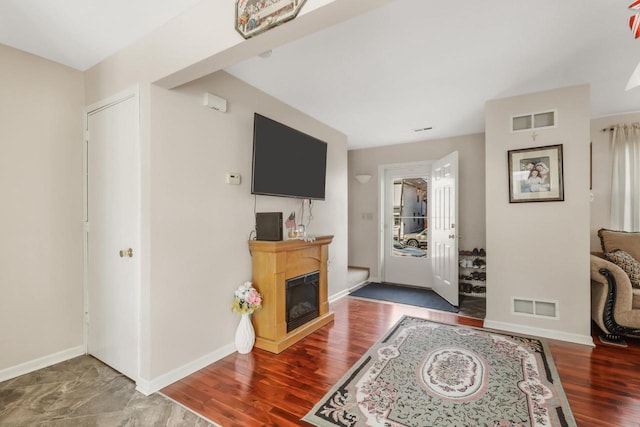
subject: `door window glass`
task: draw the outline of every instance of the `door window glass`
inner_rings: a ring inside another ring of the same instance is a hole
[[[427,197],[427,181],[426,177],[396,179],[393,183],[393,218],[393,249],[392,254],[396,256],[413,257],[423,257],[427,256],[428,242]]]

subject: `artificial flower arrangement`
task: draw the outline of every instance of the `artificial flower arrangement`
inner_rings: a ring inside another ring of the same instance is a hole
[[[252,286],[252,282],[247,281],[235,291],[235,296],[232,308],[233,311],[241,314],[251,314],[255,311],[261,308],[262,299],[262,295]]]

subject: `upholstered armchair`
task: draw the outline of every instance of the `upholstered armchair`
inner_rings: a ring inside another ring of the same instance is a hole
[[[598,233],[601,240],[603,253],[591,253],[591,317],[604,333],[601,337],[604,341],[622,342],[622,336],[640,338],[640,288],[638,284],[640,249],[640,233],[628,233],[602,229]]]

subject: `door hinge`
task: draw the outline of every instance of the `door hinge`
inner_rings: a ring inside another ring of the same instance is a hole
[[[90,317],[89,312],[85,312],[84,316],[85,318],[85,324],[89,324],[90,322]]]
[[[85,141],[89,141],[90,135],[89,131],[85,131],[84,133],[84,137]]]

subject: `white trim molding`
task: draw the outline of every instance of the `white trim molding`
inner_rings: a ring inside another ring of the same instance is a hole
[[[359,286],[360,285],[357,285],[353,288],[351,288],[343,290],[337,293],[330,296],[329,295],[328,301],[330,304],[335,302],[349,295],[350,292],[355,288]]]
[[[488,320],[485,319],[484,326],[486,328],[529,335],[564,341],[594,347],[595,347],[592,336],[569,333],[560,331],[526,326],[522,325],[503,322]]]
[[[347,289],[341,291],[328,297],[328,303],[333,303],[349,295],[351,292],[363,287],[366,285],[366,284],[379,281],[375,278],[370,278]]]
[[[201,357],[178,368],[159,376],[152,380],[139,379],[136,383],[136,390],[147,396],[152,394],[171,384],[180,380],[217,361],[235,352],[236,350],[235,344],[231,343],[224,346],[213,352]]]
[[[0,382],[2,382],[41,369],[60,363],[85,354],[85,348],[84,344],[79,346],[75,347],[52,354],[11,367],[0,370]]]

